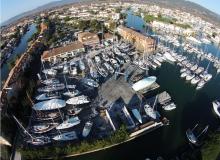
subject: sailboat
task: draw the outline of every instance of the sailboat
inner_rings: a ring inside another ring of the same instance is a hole
[[[85,137],[87,137],[89,134],[93,125],[93,122],[89,121],[87,122],[86,122],[82,132],[82,136]]]
[[[40,146],[38,145],[44,145],[50,143],[51,143],[51,141],[49,137],[43,136],[37,137],[33,137],[22,125],[14,115],[12,116],[16,122],[21,128],[24,132],[24,134],[28,136],[29,137],[26,141],[26,143],[30,143],[29,144]]]
[[[77,135],[75,131],[69,131],[71,132],[67,132],[59,134],[53,137],[52,139],[58,141],[66,141],[78,139]]]
[[[73,117],[66,119],[68,120],[63,121],[63,123],[62,123],[55,128],[59,130],[60,130],[69,128],[77,125],[80,124],[80,118],[79,120],[78,116],[74,117]]]

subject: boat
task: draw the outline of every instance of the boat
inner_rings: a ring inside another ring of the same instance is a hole
[[[66,103],[69,104],[76,105],[89,103],[90,102],[87,96],[82,95],[80,96],[74,97],[67,100]]]
[[[184,72],[179,76],[182,78],[186,77],[189,73],[190,75],[190,71],[188,70]]]
[[[54,119],[60,118],[60,113],[59,112],[45,113],[38,113],[34,112],[36,113],[33,115],[33,120],[38,121],[46,121]]]
[[[48,132],[55,128],[58,124],[59,123],[49,123],[45,124],[41,124],[35,125],[31,127],[30,126],[30,130],[31,132],[39,134],[40,132],[40,134]]]
[[[146,115],[153,119],[156,119],[157,118],[156,111],[154,111],[154,110],[150,105],[146,104],[145,106],[144,104],[144,108]]]
[[[206,82],[204,80],[200,80],[198,84],[197,85],[196,89],[198,90],[202,88],[205,84]]]
[[[108,73],[107,72],[103,67],[99,66],[98,65],[97,70],[98,72],[101,76],[106,77],[108,76]]]
[[[204,73],[203,75],[203,79],[207,82],[208,81],[212,78],[212,74]]]
[[[132,85],[133,90],[135,91],[139,91],[151,86],[156,80],[157,78],[155,76],[152,76],[145,78],[141,80],[140,80]]]
[[[76,76],[77,74],[77,68],[75,67],[71,67],[70,71],[69,69],[69,74],[72,76]]]
[[[138,121],[138,122],[142,124],[142,120],[140,112],[136,109],[132,109],[132,112],[135,117]]]
[[[113,74],[114,72],[114,68],[107,62],[104,63],[105,68],[109,71],[110,74]]]
[[[66,85],[66,88],[69,89],[75,89],[76,85]]]
[[[63,68],[63,74],[67,74],[69,72],[69,68],[67,64],[65,64]]]
[[[82,108],[79,108],[75,107],[71,109],[69,109],[67,110],[67,114],[73,116],[74,116],[78,114],[82,111]]]
[[[83,83],[91,87],[99,87],[99,85],[95,80],[87,78],[84,78],[82,81]]]
[[[26,143],[37,146],[40,146],[45,145],[51,143],[51,141],[49,137],[42,136],[40,137],[36,137],[26,140]]]
[[[188,81],[191,81],[195,76],[195,74],[189,73],[186,77],[187,82]]]
[[[81,60],[79,60],[79,67],[81,71],[85,70],[85,65],[83,61]]]
[[[192,70],[190,71],[195,71],[198,67],[198,65],[196,64],[194,65],[190,68]]]
[[[33,109],[37,111],[42,111],[51,110],[58,109],[62,108],[66,106],[66,102],[64,100],[58,99],[51,99],[51,100],[39,102],[33,105]]]
[[[173,102],[168,104],[167,104],[161,107],[165,110],[168,111],[172,110],[176,108],[176,106]]]
[[[220,118],[220,102],[216,100],[212,102],[213,107],[214,111],[219,118]]]
[[[57,72],[56,70],[52,69],[44,69],[42,72],[45,74],[53,76],[56,76]]]
[[[197,146],[200,145],[199,142],[199,138],[202,134],[206,133],[209,127],[208,125],[202,130],[200,134],[196,135],[194,132],[194,131],[198,126],[198,124],[196,124],[193,129],[187,129],[186,134],[187,138],[189,141],[191,143]]]
[[[39,101],[54,99],[61,98],[60,94],[57,92],[53,93],[49,92],[50,93],[44,93],[39,95],[34,98]]]
[[[80,121],[78,117],[76,116],[77,117],[72,117],[64,121],[62,121],[64,122],[60,124],[55,128],[59,130],[60,130],[69,128],[77,125],[80,124]]]
[[[40,82],[44,84],[46,85],[59,84],[61,82],[59,80],[54,78],[49,78],[51,79],[47,79]]]
[[[76,90],[72,90],[74,91],[68,91],[63,93],[64,96],[73,97],[74,97],[80,94],[80,91]]]
[[[50,92],[62,90],[66,87],[65,86],[63,83],[58,83],[60,84],[55,84],[42,87],[37,89],[38,92]]]
[[[195,77],[191,80],[191,84],[195,85],[196,84],[200,81],[200,78],[197,76]]]
[[[176,61],[170,53],[166,52],[164,55],[164,57],[165,57],[167,61],[172,62],[170,63],[176,62]]]
[[[92,128],[93,124],[93,122],[89,121],[87,122],[86,122],[82,132],[82,136],[85,137],[87,137],[89,134]]]
[[[75,131],[70,131],[72,132],[68,132],[62,133],[53,137],[52,139],[58,141],[68,141],[78,139],[77,135]]]
[[[184,68],[181,68],[180,73],[182,73],[186,71],[188,69]]]
[[[199,74],[204,71],[204,68],[202,67],[197,67],[199,68],[194,71],[196,72],[194,73]]]

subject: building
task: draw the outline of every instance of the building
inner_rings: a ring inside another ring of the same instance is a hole
[[[104,40],[107,41],[113,42],[114,40],[114,35],[110,33],[105,33],[104,36]]]
[[[154,39],[150,37],[145,36],[142,34],[134,30],[123,26],[119,26],[117,29],[118,33],[126,40],[134,44],[134,45],[138,50],[143,51],[146,53],[153,53],[151,52],[155,50],[155,45],[156,43]]]
[[[85,45],[88,46],[94,46],[100,43],[100,41],[98,35],[94,33],[88,32],[82,32],[78,34],[78,38],[79,42],[80,42]]]
[[[45,61],[56,61],[56,59],[69,57],[73,57],[77,55],[76,54],[80,52],[84,52],[85,51],[84,47],[82,43],[78,41],[76,41],[68,45],[52,49],[53,50],[44,51],[41,57],[42,60]]]

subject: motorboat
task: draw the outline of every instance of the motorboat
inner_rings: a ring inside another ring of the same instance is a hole
[[[144,108],[146,115],[153,119],[156,119],[157,117],[156,111],[149,105],[147,104],[143,106],[145,107]]]
[[[190,75],[190,71],[188,70],[184,72],[179,76],[182,78],[186,77],[189,73]]]
[[[81,71],[85,70],[85,65],[83,61],[81,60],[79,60],[79,67]]]
[[[194,73],[199,74],[204,71],[204,68],[202,67],[197,67],[199,68],[194,71],[196,72]]]
[[[44,69],[42,72],[45,74],[52,76],[56,76],[57,72],[56,70],[52,69]]]
[[[142,118],[140,112],[136,109],[132,109],[132,112],[134,116],[138,121],[138,122],[142,124]]]
[[[112,74],[114,73],[114,69],[109,63],[105,62],[104,65],[111,75]]]
[[[66,87],[65,86],[63,83],[58,83],[60,84],[55,84],[42,87],[37,89],[38,92],[50,92],[62,90]]]
[[[86,122],[82,132],[82,136],[85,137],[87,137],[89,134],[92,128],[93,124],[93,122],[91,121],[87,121],[89,122]]]
[[[60,94],[57,92],[54,93],[52,92],[53,93],[49,92],[48,93],[44,93],[39,95],[34,98],[39,101],[54,99],[61,98]]]
[[[203,86],[204,86],[206,82],[202,79],[203,80],[198,81],[200,82],[198,83],[196,88],[197,90],[203,88]]]
[[[184,68],[181,68],[180,73],[182,73],[186,71],[188,69]]]
[[[61,82],[59,80],[54,78],[49,78],[51,79],[47,79],[40,82],[44,84],[47,85],[59,84]]]
[[[100,75],[104,77],[107,77],[108,75],[107,71],[102,67],[100,66],[98,66],[97,69]]]
[[[80,124],[80,118],[79,120],[78,116],[74,117],[72,117],[64,121],[62,122],[64,123],[62,123],[55,128],[59,130],[70,128],[79,124]]]
[[[168,104],[167,104],[161,107],[163,108],[163,109],[167,111],[173,110],[177,107],[176,106],[173,102]]]
[[[70,71],[69,69],[69,74],[72,76],[76,76],[77,74],[77,68],[75,67],[71,67]]]
[[[67,132],[59,134],[53,137],[52,139],[58,141],[68,141],[78,139],[77,135],[75,131],[70,131],[72,132]]]
[[[212,78],[212,74],[204,73],[203,75],[203,79],[207,82],[208,81]]]
[[[69,72],[69,68],[67,64],[65,64],[63,68],[63,74],[67,74]]]
[[[220,102],[216,100],[212,102],[213,108],[216,115],[220,118]]]
[[[200,78],[197,76],[195,77],[191,80],[191,84],[195,85],[196,84],[200,81]]]
[[[187,75],[186,78],[187,81],[191,81],[195,76],[196,75],[191,73]]]
[[[51,110],[58,109],[62,108],[66,106],[66,102],[64,100],[58,99],[51,99],[51,100],[39,102],[33,105],[33,109],[37,111],[42,111]]]
[[[195,71],[198,67],[198,65],[196,64],[194,65],[190,68],[192,70],[190,71]]]
[[[76,87],[76,85],[66,85],[66,88],[69,89],[75,89]]]
[[[71,90],[73,91],[68,91],[63,93],[64,96],[70,97],[74,97],[80,94],[80,91],[76,90]]]
[[[100,62],[101,64],[101,58],[100,57],[96,55],[94,58],[95,63],[99,64]]]
[[[90,102],[87,96],[82,95],[80,96],[74,97],[67,100],[66,103],[69,104],[76,105],[89,103]]]
[[[176,62],[176,61],[170,53],[166,52],[164,55],[164,56],[166,59],[168,61],[174,63],[172,62]]]
[[[95,80],[87,78],[84,78],[82,81],[83,83],[91,87],[99,87],[99,85]]]
[[[43,136],[39,137],[36,137],[26,140],[26,143],[37,146],[40,146],[45,145],[51,143],[51,139],[48,137]]]
[[[30,131],[37,134],[40,134],[48,132],[55,128],[58,124],[59,123],[48,123],[46,124],[41,124],[35,125],[30,128]]]
[[[82,108],[73,107],[72,109],[68,109],[67,112],[68,115],[74,116],[78,114],[82,111]]]

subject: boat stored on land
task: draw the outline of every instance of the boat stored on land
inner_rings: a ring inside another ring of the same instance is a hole
[[[51,110],[58,109],[62,108],[66,106],[66,102],[64,100],[58,99],[51,99],[51,100],[39,102],[35,104],[34,103],[33,109],[35,110],[42,111]]]
[[[77,117],[72,117],[66,120],[62,123],[55,128],[59,130],[60,130],[69,128],[77,125],[80,124],[80,121],[78,117],[76,116]]]
[[[82,132],[82,136],[85,137],[87,137],[89,134],[93,125],[93,122],[89,121],[87,122],[86,122]]]

